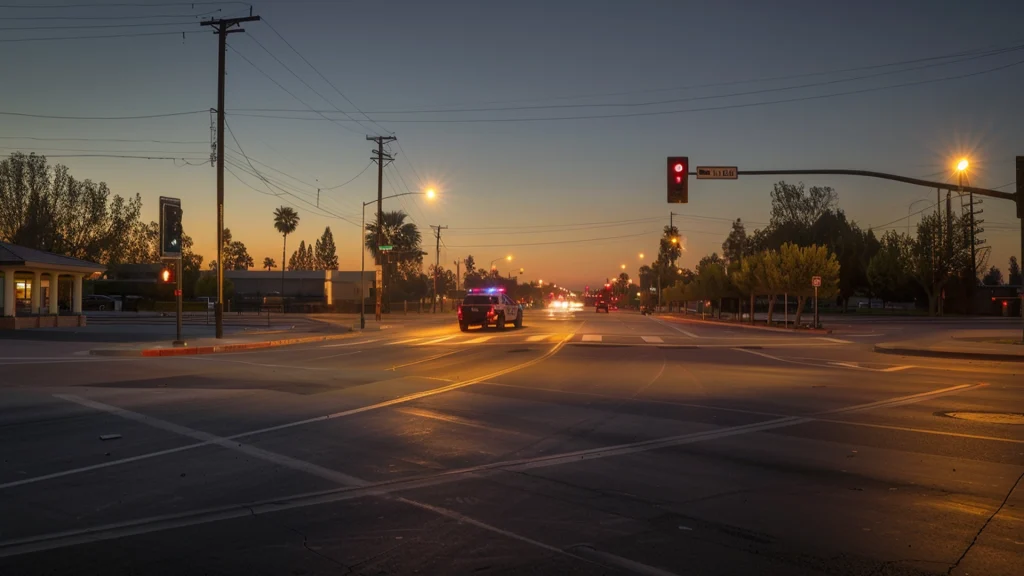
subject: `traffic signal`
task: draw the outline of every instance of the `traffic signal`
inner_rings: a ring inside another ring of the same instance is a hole
[[[159,280],[161,283],[168,284],[175,283],[176,281],[174,266],[170,265],[164,265],[159,274]]]
[[[161,213],[160,234],[161,256],[171,258],[181,257],[182,251],[182,210],[179,201],[170,202],[171,199],[161,198]]]
[[[688,203],[688,157],[668,157],[667,162],[667,199],[668,203]]]

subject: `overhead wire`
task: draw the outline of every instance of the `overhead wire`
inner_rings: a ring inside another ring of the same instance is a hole
[[[363,167],[356,175],[342,183],[335,186],[322,188],[322,190],[328,191],[337,189],[345,186],[349,184],[359,178],[368,168],[374,164],[371,160],[370,162]]]
[[[0,17],[0,20],[69,20],[73,21],[86,20],[133,20],[165,18],[202,17],[211,15],[222,11],[222,9],[218,9],[198,14],[171,14],[149,15],[123,15],[101,16],[8,16]]]
[[[225,125],[229,134],[252,172],[250,173],[261,180],[270,190],[269,186],[273,186],[294,199],[306,205],[320,215],[328,217],[332,217],[349,223],[358,226],[358,224],[348,218],[321,207],[319,207],[307,201],[298,195],[289,191],[282,187],[273,184],[257,169],[253,166],[240,143],[235,136],[229,125],[226,121]],[[238,165],[236,168],[242,169]]]
[[[49,137],[13,136],[0,136],[0,139],[7,140],[53,141],[72,141],[95,142],[146,143],[173,144],[208,144],[208,141],[203,140],[187,141],[144,139],[110,138],[91,138],[71,137],[67,138]]]
[[[607,119],[671,115],[701,112],[748,108],[832,98],[894,89],[963,79],[996,72],[1024,64],[1024,60],[1019,60],[1014,62],[978,71],[956,75],[838,92],[764,101],[672,110],[635,112],[618,114],[606,114],[513,118],[425,119],[389,119],[381,121],[392,123],[431,123],[436,124],[536,122]],[[238,116],[286,119],[293,120],[317,120],[313,118],[264,114],[244,113],[233,113]]]
[[[44,41],[79,40],[102,39],[125,38],[155,36],[180,35],[184,38],[187,35],[204,34],[204,31],[182,30],[184,31],[154,32],[150,32],[119,34],[73,36],[39,37],[31,38],[8,38],[0,39],[0,43],[14,43]]]
[[[209,113],[208,109],[202,110],[185,111],[142,115],[120,116],[64,116],[0,111],[0,116],[9,116],[24,117],[46,119],[71,120],[94,120],[101,121],[151,119],[158,118],[178,117],[187,115],[202,114]]]
[[[325,82],[360,114],[366,118],[371,123],[377,126],[383,133],[390,134],[394,133],[389,131],[372,120],[367,114],[362,112],[339,88],[324,75],[307,59],[281,34],[273,27],[271,23],[264,18],[263,23],[302,60]],[[369,128],[353,118],[351,119],[368,131],[378,132]],[[346,112],[347,117],[351,118]]]
[[[594,238],[554,241],[526,243],[515,243],[511,244],[507,243],[493,244],[465,245],[451,245],[450,248],[465,248],[469,249],[495,247],[518,247],[529,246],[552,245],[591,242],[591,243],[635,237],[659,233],[655,230],[633,234]]]
[[[330,118],[322,113],[317,111],[311,106],[295,94],[286,88],[279,82],[265,72],[238,50],[229,44],[228,46],[233,52],[239,56],[255,69],[276,85],[283,91],[318,115],[322,118],[347,131],[359,134],[360,132],[344,125],[344,121]],[[239,114],[232,114],[237,116]]]
[[[124,28],[158,27],[173,26],[191,25],[196,22],[186,21],[184,22],[146,23],[116,24],[97,24],[81,25],[59,26],[29,26],[7,27],[0,27],[0,32],[7,31],[25,31],[48,30],[68,30],[91,29]]]

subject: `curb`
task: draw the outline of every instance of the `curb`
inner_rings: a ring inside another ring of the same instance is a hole
[[[740,327],[748,329],[790,334],[833,334],[833,329],[797,329],[779,328],[764,326],[753,326],[748,324],[713,320],[701,320],[675,316],[655,315],[655,318],[666,320],[678,320],[682,322],[695,324],[716,325],[726,327]]]
[[[128,349],[94,349],[89,351],[89,355],[98,356],[158,357],[211,354],[232,352],[309,343],[351,338],[355,335],[351,331],[343,334],[338,334],[254,342],[207,346],[170,348]]]
[[[1024,362],[1024,355],[993,353],[979,353],[932,350],[920,348],[905,348],[882,344],[876,344],[873,349],[877,353],[897,355],[925,357],[968,360],[980,360],[1010,362]]]

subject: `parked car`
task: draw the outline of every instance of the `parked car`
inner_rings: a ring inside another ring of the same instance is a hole
[[[107,311],[115,310],[115,299],[109,296],[92,294],[94,295],[88,295],[83,298],[82,305],[82,310]]]

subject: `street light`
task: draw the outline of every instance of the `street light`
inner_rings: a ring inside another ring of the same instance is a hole
[[[956,167],[956,168],[958,172],[962,172],[966,170],[969,166],[969,164],[968,160],[964,158],[959,161]]]
[[[972,261],[972,274],[975,276],[973,281],[976,286],[977,282],[977,267],[975,245],[975,223],[974,212],[973,191],[969,193],[970,219],[970,245]],[[969,166],[969,161],[965,158],[961,158],[957,164],[956,168],[958,175],[958,193],[962,198],[963,192],[963,182],[964,174]],[[947,194],[947,222],[949,222],[950,199]]]
[[[366,248],[364,244],[365,222],[365,207],[378,202],[378,200],[373,200],[362,203],[362,221],[360,229],[360,243],[361,263],[360,286],[360,328],[365,330],[365,256]],[[423,195],[430,199],[436,198],[436,192],[432,188],[422,192],[408,192],[391,195],[381,198],[380,200],[390,199],[410,195]],[[378,285],[377,289],[379,294],[382,287]],[[379,230],[381,224],[379,221],[377,224]]]
[[[642,261],[645,257],[644,253],[640,253],[639,256],[639,257]]]
[[[499,257],[492,260],[489,265],[491,269],[492,269],[496,268],[494,264],[497,261],[503,259]],[[513,257],[511,256],[513,255],[507,255],[504,259],[507,261],[511,262]]]

